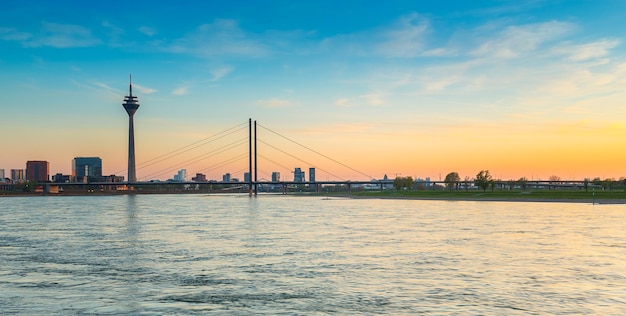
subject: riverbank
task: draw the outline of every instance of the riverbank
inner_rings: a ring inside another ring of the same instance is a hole
[[[626,204],[626,192],[621,190],[591,191],[575,190],[504,191],[488,191],[484,192],[468,191],[442,191],[367,191],[318,193],[308,192],[289,193],[288,196],[307,196],[336,197],[360,199],[403,199],[426,200],[508,202],[551,202],[574,203],[605,204]],[[158,191],[137,190],[133,191],[99,191],[69,191],[53,194],[46,194],[50,196],[85,196],[119,195],[178,194],[226,194],[247,195],[247,193],[239,192],[208,192],[204,190]],[[27,192],[1,192],[0,197],[43,196],[43,193]],[[279,193],[258,193],[262,195],[283,195]]]
[[[405,199],[434,200],[465,201],[501,201],[514,202],[518,201],[523,202],[554,202],[577,203],[614,204],[626,204],[626,192],[622,191],[586,191],[578,190],[574,191],[568,190],[542,190],[538,191],[491,191],[482,192],[454,191],[394,191],[372,192],[356,192],[350,195],[355,198]]]

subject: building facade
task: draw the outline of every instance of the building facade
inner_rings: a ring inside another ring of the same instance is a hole
[[[19,183],[25,181],[25,170],[23,169],[11,169],[11,179],[13,183]]]
[[[271,178],[272,180],[270,181],[275,182],[280,182],[280,172],[272,172]]]
[[[316,168],[313,167],[309,168],[309,182],[314,182],[316,181],[315,176],[315,169]]]
[[[305,180],[305,172],[302,171],[301,168],[295,168],[294,171],[294,182],[304,182]]]
[[[49,163],[46,161],[27,161],[26,166],[26,180],[30,181],[45,182],[49,182]]]
[[[56,173],[58,174],[52,176],[52,182],[57,183],[64,183],[71,182],[71,176],[69,175],[64,175],[60,173]]]
[[[102,162],[101,158],[97,157],[75,157],[72,162],[72,170],[71,181],[76,182],[94,182],[98,178],[102,178]]]
[[[231,182],[231,174],[229,173],[227,173],[223,175],[222,178],[222,182]]]
[[[173,180],[179,182],[186,182],[187,177],[187,173],[186,169],[181,169],[176,173],[178,174],[174,175]]]
[[[197,182],[207,182],[207,180],[206,175],[205,175],[201,173],[196,173],[195,177],[192,177],[192,181]]]

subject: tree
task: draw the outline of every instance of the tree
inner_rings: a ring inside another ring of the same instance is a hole
[[[522,190],[525,191],[527,187],[527,185],[528,179],[525,177],[521,177],[521,178],[517,180],[517,185],[519,185]]]
[[[476,176],[475,181],[474,179],[474,184],[485,191],[487,190],[487,189],[493,181],[492,177],[489,172],[488,170],[481,170]]]
[[[410,177],[396,177],[394,180],[393,185],[396,190],[401,190],[406,189],[411,190],[413,187],[413,181],[412,177],[408,176]]]
[[[611,188],[615,180],[616,179],[610,178],[606,178],[606,179],[602,181],[602,185],[603,189],[607,190],[611,190]]]
[[[458,182],[460,181],[460,177],[458,173],[456,172],[449,172],[451,173],[447,174],[444,180],[444,182],[450,191],[456,185],[458,190]]]
[[[549,178],[550,183],[558,183],[562,180],[561,179],[559,176],[555,175],[551,175]]]

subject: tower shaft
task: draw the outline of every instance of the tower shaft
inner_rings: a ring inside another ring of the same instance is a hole
[[[128,152],[128,182],[131,183],[136,182],[136,178],[135,155],[134,132],[134,115],[129,115],[129,129]]]

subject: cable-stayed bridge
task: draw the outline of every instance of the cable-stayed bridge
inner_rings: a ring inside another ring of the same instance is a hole
[[[116,182],[67,183],[49,184],[65,187],[88,187],[92,190],[124,191],[140,189],[146,191],[163,191],[173,187],[193,191],[232,192],[248,192],[253,195],[259,192],[277,192],[286,193],[296,191],[304,191],[317,192],[339,188],[349,191],[356,185],[381,190],[394,180],[374,180],[373,177],[345,163],[309,147],[278,132],[249,119],[248,121],[235,125],[192,143],[179,147],[137,164],[135,171],[140,175],[136,181]],[[170,176],[183,169],[191,171],[195,174],[194,181],[187,181],[184,176],[175,180],[162,178]],[[128,169],[116,171],[115,174],[124,174]],[[345,174],[349,174],[351,178],[346,178]],[[308,179],[304,176],[308,172]]]

